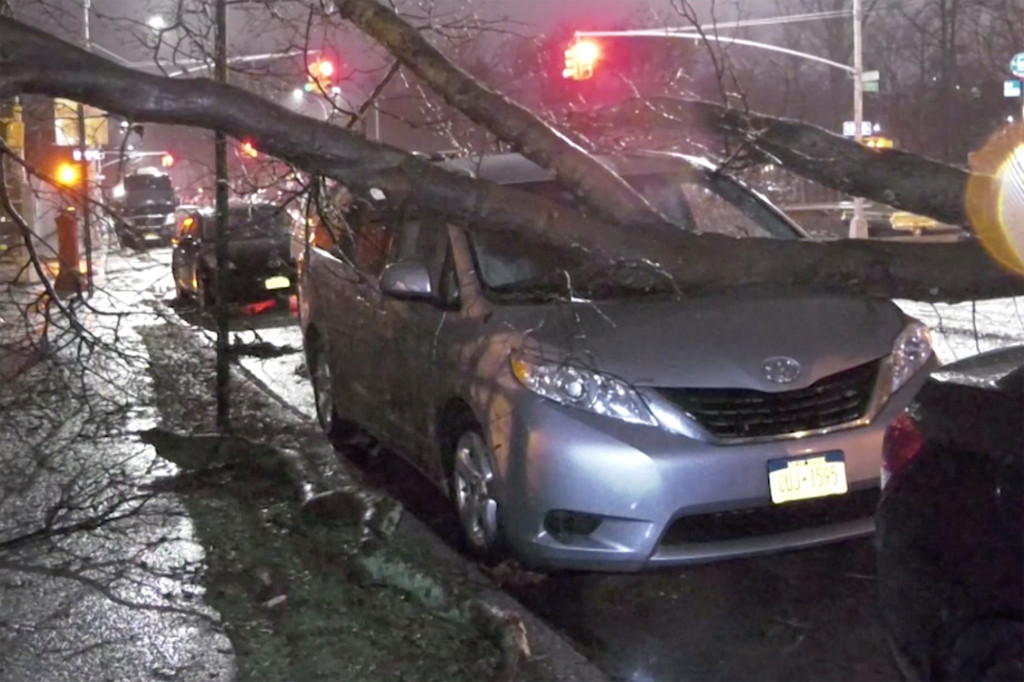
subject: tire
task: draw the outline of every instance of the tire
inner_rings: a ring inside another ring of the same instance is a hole
[[[474,420],[465,417],[451,432],[454,436],[448,443],[447,471],[449,495],[458,524],[463,545],[466,552],[475,558],[493,561],[503,558],[506,552],[500,524],[498,504],[494,496],[495,481],[493,455],[481,430]]]
[[[318,333],[312,332],[307,343],[307,365],[310,379],[313,389],[317,420],[323,432],[332,443],[337,446],[352,440],[358,433],[358,428],[351,422],[341,419],[338,415],[333,395],[333,376],[328,360],[329,354],[326,339]]]
[[[175,287],[176,297],[175,299],[177,303],[182,304],[188,303],[192,301],[192,295],[184,290],[179,283],[175,279]]]
[[[195,287],[193,297],[201,309],[212,309],[215,303],[213,292],[209,289],[209,278],[203,270],[197,269],[194,282]]]

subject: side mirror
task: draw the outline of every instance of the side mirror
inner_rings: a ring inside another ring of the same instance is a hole
[[[380,280],[381,291],[386,295],[399,299],[420,300],[432,299],[434,294],[428,269],[422,262],[414,260],[407,260],[394,263],[387,266],[382,273]]]

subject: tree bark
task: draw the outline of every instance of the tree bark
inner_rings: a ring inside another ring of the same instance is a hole
[[[575,113],[571,116],[575,124],[597,132],[632,127],[643,129],[664,128],[675,131],[698,130],[738,136],[749,143],[766,161],[777,163],[796,174],[845,193],[862,197],[946,223],[972,229],[965,209],[965,194],[969,172],[960,168],[900,150],[870,148],[808,123],[726,108],[708,101],[670,98],[649,98],[629,101],[594,112]]]
[[[176,124],[219,130],[238,138],[252,139],[256,147],[307,172],[331,176],[356,191],[383,190],[390,202],[410,201],[439,212],[473,230],[515,232],[517,240],[545,250],[554,259],[575,257],[583,247],[594,262],[611,266],[622,259],[650,262],[672,277],[682,293],[749,287],[852,292],[883,297],[943,301],[996,297],[1024,293],[1024,279],[1002,270],[976,242],[924,245],[859,241],[805,242],[697,236],[676,229],[627,220],[617,225],[586,219],[570,209],[514,189],[451,173],[425,160],[342,129],[294,113],[239,88],[202,79],[170,79],[127,69],[12,19],[0,18],[0,98],[26,93],[64,97],[96,106],[137,121]]]

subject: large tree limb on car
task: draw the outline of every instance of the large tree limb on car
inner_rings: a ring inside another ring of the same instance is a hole
[[[26,93],[65,97],[100,107],[139,122],[158,122],[222,130],[231,136],[251,138],[258,148],[307,172],[330,176],[358,191],[381,188],[391,201],[409,200],[465,224],[469,229],[514,232],[516,239],[560,257],[571,258],[583,247],[594,262],[610,265],[621,259],[654,263],[683,292],[748,286],[827,291],[856,291],[871,295],[939,301],[997,297],[1024,292],[1024,280],[1000,269],[976,242],[928,245],[852,241],[820,243],[696,236],[646,222],[615,225],[587,219],[571,210],[526,193],[450,173],[425,160],[335,126],[304,117],[239,88],[202,79],[171,79],[128,69],[9,18],[0,18],[0,98]]]
[[[970,173],[963,169],[900,150],[871,148],[808,123],[730,108],[702,100],[660,97],[629,100],[593,111],[573,112],[569,119],[576,125],[595,132],[629,129],[648,130],[665,129],[685,135],[694,130],[728,135],[749,144],[762,160],[780,164],[789,171],[833,189],[970,229],[970,221],[965,211],[965,194]]]

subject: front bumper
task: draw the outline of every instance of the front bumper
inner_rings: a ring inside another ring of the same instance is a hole
[[[878,483],[882,440],[886,426],[905,407],[928,373],[923,371],[890,399],[869,424],[814,436],[730,445],[713,444],[653,427],[630,424],[547,401],[523,390],[512,396],[511,417],[507,407],[489,419],[491,444],[497,461],[502,526],[510,546],[526,564],[548,569],[634,571],[649,567],[699,563],[817,545],[871,534]],[[768,479],[768,460],[836,451],[844,452],[849,492],[845,495],[773,506]],[[545,527],[545,519],[554,509],[600,517],[600,524],[592,533],[556,538]]]

